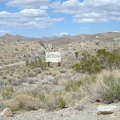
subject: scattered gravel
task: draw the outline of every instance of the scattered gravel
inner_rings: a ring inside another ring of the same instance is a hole
[[[113,114],[103,115],[98,115],[97,113],[97,109],[98,105],[96,105],[93,103],[94,104],[87,105],[84,110],[79,111],[72,108],[68,108],[57,111],[51,112],[45,112],[44,110],[40,109],[37,111],[22,112],[18,114],[14,114],[14,116],[12,117],[8,117],[0,116],[0,120],[120,120],[120,109]]]

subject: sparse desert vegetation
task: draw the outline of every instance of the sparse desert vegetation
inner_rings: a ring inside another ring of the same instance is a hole
[[[15,43],[15,47],[13,44],[14,42],[8,44],[12,44],[12,51],[16,52],[16,56],[15,59],[10,58],[3,58],[4,54],[8,56],[5,51],[7,50],[6,46],[7,42],[0,47],[3,47],[0,62],[1,66],[0,73],[0,110],[6,107],[10,107],[13,112],[21,111],[25,110],[26,111],[43,109],[46,111],[54,111],[75,106],[75,109],[80,111],[84,109],[84,105],[88,103],[93,103],[98,102],[107,104],[116,103],[120,103],[120,41],[115,41],[113,37],[109,40],[105,40],[109,38],[103,39],[99,34],[100,39],[99,42],[94,40],[95,36],[94,34],[92,37],[93,40],[88,40],[86,35],[87,40],[83,41],[83,36],[78,39],[78,38],[69,36],[68,38],[64,37],[64,42],[60,46],[58,41],[52,40],[44,43],[45,47],[38,42],[32,42],[36,44],[31,45],[31,41],[23,44],[23,40],[19,47],[18,43],[20,40]],[[47,64],[45,61],[45,51],[50,51],[48,50],[52,51],[57,50],[61,52],[62,56],[62,67],[57,67],[56,63],[51,63],[52,68],[48,68]],[[8,66],[4,66],[6,62],[8,64],[16,61],[25,61],[25,64],[21,64]],[[50,42],[54,47],[51,49],[46,46]],[[20,51],[24,53],[21,57]],[[117,34],[116,38],[120,36],[120,34]],[[68,44],[67,39],[71,41]],[[76,41],[73,42],[73,37]],[[23,50],[24,45],[25,54]],[[59,46],[54,46],[56,44]],[[5,62],[1,61],[4,60]],[[27,44],[27,50],[26,46]]]

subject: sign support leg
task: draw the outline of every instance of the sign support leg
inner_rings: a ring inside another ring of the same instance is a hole
[[[48,68],[50,68],[50,62],[48,62]]]
[[[61,62],[58,62],[58,65],[56,66],[61,67]]]

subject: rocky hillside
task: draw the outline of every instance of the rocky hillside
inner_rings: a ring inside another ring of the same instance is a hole
[[[91,34],[83,34],[76,36],[68,36],[58,37],[54,37],[52,38],[54,39],[45,41],[46,43],[50,43],[54,45],[55,46],[60,46],[65,45],[72,42],[91,42],[97,40],[102,41],[100,42],[115,40],[120,40],[120,32],[108,32],[106,33]]]
[[[25,59],[26,59],[26,56],[29,60],[32,56],[36,56],[33,54],[35,54],[42,51],[42,49],[44,49],[41,44],[40,42],[33,40],[31,39],[33,38],[26,38],[21,36],[17,36],[6,34],[8,35],[1,36],[0,39],[0,64],[4,64],[2,63],[6,64],[10,62],[10,63],[12,62],[16,62],[21,61]]]
[[[69,55],[75,54],[73,53],[78,52],[85,51],[85,48],[88,48],[94,50],[98,48],[109,47],[118,47],[120,44],[120,33],[118,32],[109,32],[107,33],[103,33],[88,35],[90,34],[83,34],[76,36],[66,36],[58,37],[40,38],[31,38],[22,36],[7,34],[0,37],[0,64],[17,61],[20,61],[26,59],[30,59],[34,56],[36,56],[41,55],[39,54],[45,55],[45,51],[61,51],[64,58],[67,54],[69,59],[70,57]],[[68,59],[64,60],[67,61],[67,60]],[[68,54],[71,53],[73,54]]]

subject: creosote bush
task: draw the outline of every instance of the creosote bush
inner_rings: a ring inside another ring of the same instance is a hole
[[[90,74],[94,73],[98,73],[104,69],[112,70],[115,69],[120,69],[120,48],[116,49],[114,49],[110,51],[106,50],[107,49],[103,49],[97,50],[97,51],[95,55],[92,55],[88,53],[86,53],[88,54],[84,53],[81,55],[83,56],[80,62],[79,63],[75,63],[72,67],[75,71],[80,72],[88,73]]]
[[[108,51],[105,49],[101,49],[97,51],[97,56],[99,60],[101,67],[107,69],[113,70],[114,69],[120,69],[120,64],[119,66],[120,62],[120,48],[116,49],[111,50],[113,51]]]

